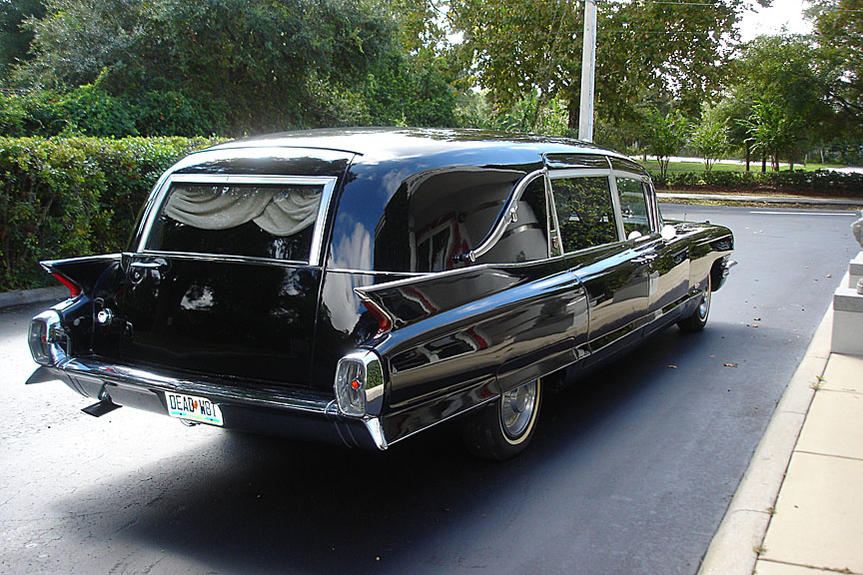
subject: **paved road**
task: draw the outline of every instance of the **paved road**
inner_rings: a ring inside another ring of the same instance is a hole
[[[123,408],[96,420],[77,411],[89,402],[57,383],[22,386],[32,368],[25,342],[26,325],[35,308],[0,311],[0,402],[5,407],[0,429],[0,573],[439,573],[694,574],[767,422],[857,246],[847,229],[854,216],[844,213],[665,206],[666,217],[706,218],[730,225],[736,233],[738,265],[725,288],[716,294],[707,331],[686,336],[673,327],[626,358],[559,396],[548,396],[534,443],[525,455],[504,465],[479,462],[465,456],[449,428],[398,445],[381,455],[230,433],[204,426],[188,429],[169,419]]]

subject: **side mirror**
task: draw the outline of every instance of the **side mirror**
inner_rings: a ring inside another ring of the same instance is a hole
[[[673,239],[677,236],[677,230],[673,225],[667,224],[662,227],[660,234],[664,240],[669,241]]]

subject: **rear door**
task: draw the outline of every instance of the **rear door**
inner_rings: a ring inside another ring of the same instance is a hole
[[[97,326],[95,353],[126,363],[243,381],[308,386],[321,275],[322,248],[330,202],[338,180],[337,175],[259,175],[175,173],[162,186],[147,217],[138,252],[124,254],[122,265],[126,275],[126,285],[112,305],[109,322]],[[335,167],[343,171],[347,162],[338,162]],[[111,331],[113,338],[97,336]]]

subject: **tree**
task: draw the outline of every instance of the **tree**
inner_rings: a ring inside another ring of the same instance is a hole
[[[227,113],[228,132],[239,133],[318,125],[332,115],[323,105],[363,78],[393,52],[397,26],[394,20],[371,2],[340,0],[274,0],[270,2],[251,2],[245,0],[46,0],[46,16],[28,21],[33,34],[33,60],[19,70],[19,76],[37,84],[69,89],[97,80],[113,96],[134,100],[141,93],[170,91],[193,101],[204,97],[222,104]]]
[[[747,142],[751,150],[761,154],[762,160],[762,172],[765,171],[764,158],[770,157],[773,171],[779,171],[779,156],[781,152],[788,150],[795,140],[803,122],[799,117],[795,117],[786,113],[781,104],[761,97],[754,103],[751,114],[742,122],[747,132]]]
[[[837,110],[836,121],[833,126],[834,141],[851,160],[863,162],[863,82],[863,16],[863,0],[815,0],[807,13],[814,21],[814,39],[818,47],[823,67],[833,69],[835,73],[828,79],[825,91]]]
[[[9,69],[15,62],[26,59],[29,46],[33,36],[31,31],[22,29],[22,25],[29,17],[41,17],[45,11],[44,5],[38,0],[0,0],[0,84],[4,81]]]
[[[854,118],[859,122],[863,121],[863,16],[863,0],[815,0],[807,13],[815,22],[815,39],[826,62],[839,68],[842,73],[834,75],[828,87],[828,94],[841,107],[842,111]]]
[[[660,175],[662,180],[666,180],[670,156],[680,152],[686,142],[687,122],[678,110],[663,114],[655,108],[649,111],[644,132],[644,138],[648,151],[656,157],[660,167]]]
[[[818,51],[804,36],[760,36],[744,47],[741,58],[734,64],[735,80],[726,99],[718,108],[725,111],[728,126],[743,128],[732,132],[732,137],[737,144],[743,143],[748,151],[756,151],[771,159],[772,165],[778,170],[779,156],[794,162],[809,148],[832,137],[835,113],[827,90],[837,72],[834,68],[818,65],[821,60]]]
[[[705,165],[705,171],[710,171],[715,161],[725,155],[729,149],[728,128],[725,120],[717,110],[706,105],[702,111],[701,120],[692,132],[690,144],[693,150],[703,158]]]
[[[664,2],[603,3],[598,15],[596,107],[597,120],[615,124],[637,121],[639,106],[653,97],[677,99],[684,109],[696,114],[705,95],[716,92],[735,35],[734,27],[743,0],[719,0],[711,4]],[[464,43],[471,50],[477,78],[497,108],[506,109],[537,92],[540,109],[557,97],[567,103],[569,128],[577,128],[580,82],[583,14],[576,0],[451,0],[454,26],[464,34]]]

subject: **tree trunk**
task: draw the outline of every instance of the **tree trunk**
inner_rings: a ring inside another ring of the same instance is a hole
[[[762,152],[761,159],[761,171],[762,173],[766,173],[767,169],[766,170],[767,162],[767,157],[766,153]]]
[[[568,117],[568,128],[578,134],[579,124],[579,115],[580,103],[579,98],[574,95],[570,94],[570,96],[567,107]]]
[[[745,171],[748,172],[750,171],[751,149],[750,151],[749,145],[745,146]]]

